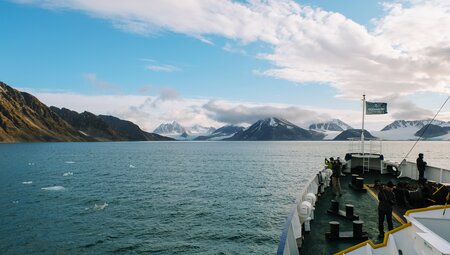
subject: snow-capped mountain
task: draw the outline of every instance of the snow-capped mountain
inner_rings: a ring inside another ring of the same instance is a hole
[[[163,135],[180,135],[187,132],[186,128],[185,128],[177,122],[175,121],[171,122],[173,123],[164,123],[159,125],[153,132],[154,133],[160,134]]]
[[[243,130],[244,128],[240,126],[228,125],[226,125],[216,130],[209,135],[203,136],[199,136],[194,140],[220,140],[231,137],[235,134]]]
[[[425,126],[429,124],[431,120],[430,119],[426,120],[415,120],[411,121],[401,120],[397,120],[386,126],[380,131],[372,132],[373,135],[378,137],[384,140],[416,140],[423,132]],[[439,140],[450,140],[450,135],[446,134],[444,131],[450,127],[450,123],[438,120],[434,120],[423,136],[425,138]]]
[[[353,129],[351,126],[342,121],[338,119],[333,119],[331,120],[326,122],[314,123],[309,126],[309,129],[314,131],[319,132],[324,134],[324,140],[332,140],[334,139],[344,131],[347,130]]]
[[[416,120],[412,121],[402,120],[397,120],[384,127],[381,131],[386,131],[395,129],[399,129],[412,127],[419,129],[430,123],[431,120]],[[448,125],[448,123],[443,121],[438,120],[434,120],[432,124],[440,126],[443,125]]]
[[[324,135],[318,132],[303,129],[297,126],[286,120],[274,117],[270,117],[256,122],[252,125],[246,129],[237,133],[233,136],[227,140],[318,140],[322,139]]]
[[[414,134],[415,136],[420,137],[429,138],[433,138],[445,135],[449,134],[448,133],[448,131],[443,127],[436,125],[431,124],[423,127]]]
[[[212,134],[216,129],[213,127],[206,127],[199,125],[194,125],[191,127],[187,128],[175,121],[171,123],[164,123],[159,125],[154,131],[155,133],[171,137],[180,140],[192,140],[199,136],[203,136]]]
[[[188,129],[189,133],[194,134],[211,134],[217,129],[213,127],[205,127],[197,124],[195,125],[194,125],[189,128]]]
[[[342,121],[338,119],[332,119],[332,120],[325,122],[311,124],[309,127],[310,130],[321,131],[344,131],[349,129],[353,129],[351,126]]]

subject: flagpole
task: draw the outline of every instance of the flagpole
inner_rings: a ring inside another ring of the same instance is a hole
[[[363,93],[363,97],[362,101],[363,105],[362,110],[362,121],[361,138],[361,152],[364,156],[364,125],[365,109],[365,96]]]

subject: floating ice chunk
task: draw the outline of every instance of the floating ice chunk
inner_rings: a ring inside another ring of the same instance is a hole
[[[22,184],[27,185],[34,183],[31,181],[25,181],[23,182],[22,183]]]
[[[73,172],[67,172],[62,175],[64,176],[73,176]]]
[[[94,206],[93,210],[94,209],[95,210],[101,210],[105,209],[108,205],[105,201],[104,204],[101,204],[99,205],[95,203]]]
[[[49,186],[51,187],[47,187],[41,188],[42,190],[53,191],[61,191],[66,189],[62,186]]]

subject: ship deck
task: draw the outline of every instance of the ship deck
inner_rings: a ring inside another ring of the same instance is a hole
[[[359,216],[359,219],[364,222],[363,231],[367,232],[369,239],[376,243],[381,243],[384,239],[378,237],[378,219],[377,208],[378,204],[375,189],[369,188],[378,180],[384,184],[391,180],[394,184],[399,181],[394,175],[380,175],[379,172],[363,174],[365,187],[369,192],[361,192],[355,191],[347,185],[351,182],[351,174],[347,174],[340,178],[341,188],[343,195],[341,197],[332,195],[332,191],[331,187],[327,188],[323,194],[318,199],[315,205],[315,210],[314,219],[311,223],[311,232],[305,233],[303,243],[299,254],[333,254],[357,244],[362,240],[327,240],[324,234],[330,230],[329,221],[338,221],[340,224],[340,231],[352,231],[352,221],[338,216],[330,215],[327,212],[331,205],[331,200],[340,201],[339,209],[345,211],[345,204],[350,204],[354,205],[354,214]],[[393,220],[394,228],[400,226],[405,220],[403,217],[404,212],[410,208],[404,208],[394,207]],[[408,179],[402,179],[402,181],[411,182],[415,182]],[[387,231],[387,224],[385,221],[385,231]]]

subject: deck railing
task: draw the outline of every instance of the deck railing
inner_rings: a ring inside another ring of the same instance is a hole
[[[297,198],[295,204],[291,210],[287,219],[283,230],[281,235],[279,244],[277,252],[277,255],[298,255],[299,253],[298,249],[301,245],[301,241],[297,241],[302,239],[302,226],[300,222],[299,213],[300,206],[303,201],[305,201],[305,198],[308,193],[313,193],[317,196],[319,189],[319,181],[317,174],[311,177]],[[324,170],[322,170],[317,173],[320,173]]]
[[[364,153],[369,154],[382,154],[382,140],[377,138],[373,138],[375,139],[368,139],[364,141]],[[349,144],[348,152],[351,153],[362,153],[361,142],[362,141],[358,138],[348,138]]]
[[[425,170],[424,177],[428,180],[430,180],[441,183],[450,183],[450,170],[427,165]],[[408,177],[415,180],[418,180],[419,174],[416,163],[404,160],[399,166],[399,170],[401,173],[399,177]]]

